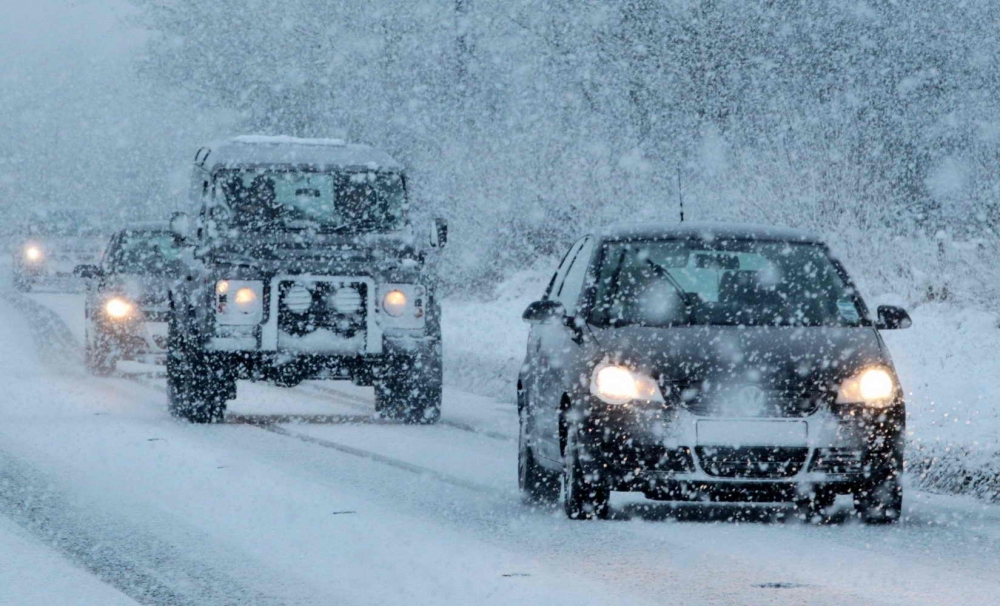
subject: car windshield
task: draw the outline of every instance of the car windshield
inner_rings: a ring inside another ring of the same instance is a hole
[[[666,326],[678,324],[784,326],[858,326],[863,318],[858,297],[824,247],[817,244],[739,240],[705,242],[693,240],[608,242],[602,250],[591,322],[603,326]]]
[[[134,231],[123,233],[112,259],[112,265],[114,273],[139,274],[159,274],[168,273],[175,268],[179,260],[180,250],[176,247],[173,235],[167,232],[143,232]]]
[[[316,229],[320,231],[390,231],[403,226],[406,199],[404,181],[400,174],[374,171],[335,172],[252,170],[226,170],[217,176],[217,196],[221,196],[228,207],[228,216],[217,218],[240,228],[263,229]]]

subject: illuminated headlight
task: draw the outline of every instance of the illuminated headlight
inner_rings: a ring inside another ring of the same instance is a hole
[[[262,303],[263,283],[258,281],[222,280],[216,283],[215,291],[216,295],[216,309],[219,321],[223,324],[254,324],[259,322],[262,317],[263,307]]]
[[[250,313],[258,298],[258,297],[254,290],[248,287],[241,287],[236,293],[234,297],[234,302],[237,308],[243,313]]]
[[[106,315],[113,320],[120,320],[129,317],[133,312],[133,305],[129,302],[121,298],[116,297],[106,301],[104,308]]]
[[[27,261],[32,262],[36,262],[41,261],[44,255],[40,247],[36,245],[28,245],[24,250],[24,256]]]
[[[607,364],[597,366],[592,375],[591,386],[591,393],[603,401],[610,404],[623,404],[636,400],[658,402],[664,401],[659,387],[654,379],[644,374],[633,371],[623,366]]]
[[[382,304],[384,309],[387,314],[393,317],[398,317],[402,316],[406,309],[408,300],[405,294],[400,290],[391,290],[384,295]]]
[[[858,374],[843,381],[838,391],[837,403],[863,403],[875,407],[885,407],[891,404],[897,388],[896,381],[890,372],[883,368],[876,367],[867,369]]]

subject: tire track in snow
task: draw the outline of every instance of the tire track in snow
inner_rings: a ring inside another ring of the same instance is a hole
[[[238,581],[191,558],[177,547],[130,525],[126,521],[97,512],[82,510],[75,505],[78,501],[60,493],[39,471],[0,450],[0,513],[79,566],[138,602],[145,604],[196,605],[201,604],[284,604],[279,599],[247,588]]]

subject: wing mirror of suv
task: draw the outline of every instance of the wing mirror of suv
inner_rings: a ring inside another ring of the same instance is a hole
[[[73,271],[74,276],[87,280],[98,278],[102,276],[102,271],[98,266],[94,265],[85,264],[76,266]]]
[[[528,323],[537,324],[545,323],[555,319],[565,317],[566,310],[562,303],[551,300],[540,300],[530,304],[522,315],[523,320]]]
[[[903,308],[889,305],[884,305],[877,308],[877,320],[876,327],[883,330],[900,329],[908,328],[912,325],[912,321],[909,315]]]
[[[430,245],[435,248],[444,248],[447,242],[448,236],[448,225],[446,220],[442,218],[436,218],[434,221],[434,225],[430,235]]]
[[[186,213],[180,212],[176,212],[171,216],[170,223],[170,229],[176,239],[183,241],[189,237],[191,229],[191,222],[190,218]]]

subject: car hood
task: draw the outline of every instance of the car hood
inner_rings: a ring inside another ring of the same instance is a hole
[[[892,365],[875,330],[870,327],[759,327],[693,326],[665,328],[632,327],[592,329],[605,355],[612,361],[624,363],[655,375],[661,382],[683,385],[701,385],[707,382],[716,385],[753,383],[767,389],[788,389],[806,386],[828,388],[867,365]]]

